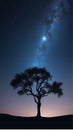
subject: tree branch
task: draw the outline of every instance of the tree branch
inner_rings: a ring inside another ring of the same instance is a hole
[[[34,96],[34,100],[38,105],[38,103],[35,97]]]
[[[48,95],[52,92],[50,91],[46,92],[46,93],[41,95],[41,97],[49,96]]]
[[[46,79],[43,79],[43,80],[40,84],[38,88],[39,90],[41,86],[45,81]]]
[[[32,88],[30,91],[32,96],[33,95],[35,97],[37,97],[37,95],[32,92]]]

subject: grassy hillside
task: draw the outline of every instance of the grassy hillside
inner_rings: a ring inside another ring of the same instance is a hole
[[[72,123],[72,118],[73,116],[71,115],[58,117],[50,118],[40,117],[42,118],[32,117],[22,117],[12,116],[4,114],[0,114],[0,128],[23,128],[27,129],[32,128],[30,129],[35,128],[39,129],[37,128],[41,129],[39,128],[43,129],[44,127],[44,129],[49,128],[62,128],[60,129],[65,128],[67,129],[68,128],[73,128]]]

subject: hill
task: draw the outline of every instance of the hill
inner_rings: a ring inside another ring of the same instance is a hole
[[[17,128],[31,129],[29,128],[34,129],[41,129],[45,128],[43,129],[49,128],[53,128],[51,129],[56,128],[54,129],[58,128],[61,129],[59,128],[63,129],[62,128],[68,129],[67,128],[71,129],[69,128],[73,128],[72,124],[72,120],[73,116],[71,115],[56,117],[51,118],[39,117],[41,118],[33,117],[23,117],[13,116],[5,114],[0,114],[0,128],[4,128],[2,129],[7,128],[7,129],[10,128],[11,129],[12,127],[12,129],[16,128],[19,129]]]

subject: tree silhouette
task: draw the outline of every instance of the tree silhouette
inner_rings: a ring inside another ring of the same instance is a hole
[[[55,81],[52,83],[50,83],[51,78],[52,78],[51,74],[44,68],[33,67],[33,68],[26,69],[23,73],[17,74],[16,74],[14,78],[11,82],[12,87],[15,89],[19,88],[17,87],[21,88],[16,92],[20,95],[24,95],[22,94],[31,95],[32,95],[36,104],[37,104],[37,116],[40,117],[41,115],[40,109],[41,105],[41,99],[46,96],[47,96],[51,93],[57,94],[59,98],[62,94],[63,96],[63,93],[61,87],[62,83],[61,82],[57,82]]]

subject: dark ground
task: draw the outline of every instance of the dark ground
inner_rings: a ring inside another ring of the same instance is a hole
[[[73,116],[72,115],[64,116],[50,118],[40,117],[42,118],[32,117],[24,117],[12,116],[4,114],[0,114],[0,128],[8,128],[6,129],[11,128],[9,129],[14,128],[12,129],[16,128],[19,129],[17,128],[31,129],[29,128],[34,129],[41,129],[52,128],[52,129],[56,128],[54,129],[58,128],[61,129],[59,128],[63,129],[62,128],[68,129],[66,128],[70,129],[73,128],[72,121]]]

